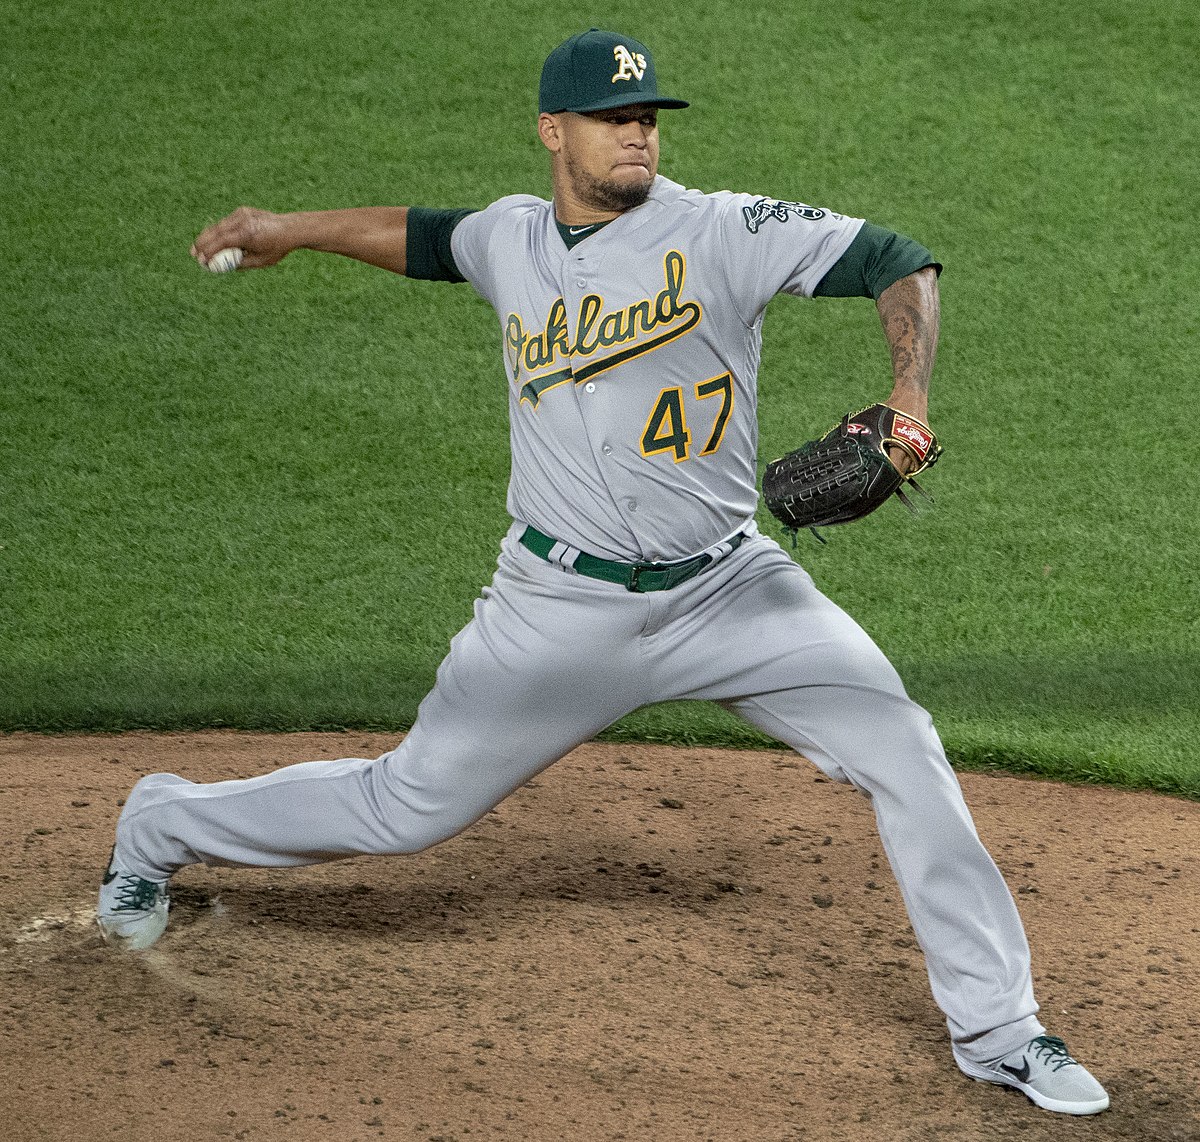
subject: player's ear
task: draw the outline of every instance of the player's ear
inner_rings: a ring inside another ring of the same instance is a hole
[[[538,134],[544,145],[552,152],[556,154],[562,149],[561,129],[559,116],[543,112],[538,117]]]

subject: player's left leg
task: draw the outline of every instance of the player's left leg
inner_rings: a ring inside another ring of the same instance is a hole
[[[770,540],[759,538],[713,570],[709,583],[699,582],[690,599],[671,600],[681,611],[671,627],[680,634],[671,651],[678,697],[714,699],[805,756],[836,780],[853,783],[872,803],[882,841],[926,959],[933,993],[947,1020],[957,1061],[974,1076],[1019,1085],[993,1066],[1014,1052],[1027,1052],[1033,1066],[1053,1052],[1026,1049],[1044,1035],[1032,989],[1029,946],[1012,896],[978,834],[928,713],[908,698],[894,669],[866,633],[813,585],[811,577]],[[1108,1103],[1092,1076],[1092,1095],[1049,1108],[1090,1114]],[[967,1068],[987,1068],[984,1076]]]

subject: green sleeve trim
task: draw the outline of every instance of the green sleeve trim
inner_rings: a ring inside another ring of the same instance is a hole
[[[424,280],[462,282],[466,280],[457,267],[451,249],[451,238],[454,228],[468,215],[475,212],[471,209],[446,210],[410,206],[407,217],[406,260],[406,276]]]
[[[851,244],[814,290],[814,296],[835,297],[871,297],[876,299],[894,282],[925,267],[933,266],[940,275],[942,267],[927,249],[912,239],[865,221]]]

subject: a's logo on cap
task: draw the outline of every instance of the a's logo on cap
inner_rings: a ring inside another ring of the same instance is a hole
[[[618,64],[617,70],[612,77],[611,82],[615,83],[619,80],[629,80],[635,78],[640,81],[644,75],[647,61],[643,54],[631,54],[624,45],[616,45],[614,49],[614,57]]]

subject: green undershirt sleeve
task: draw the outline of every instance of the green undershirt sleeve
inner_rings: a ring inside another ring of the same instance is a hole
[[[942,267],[927,249],[912,239],[869,222],[865,222],[851,244],[816,287],[814,297],[871,297],[876,299],[894,282],[927,266],[933,266],[940,275]]]
[[[420,280],[462,282],[466,280],[459,270],[454,260],[451,247],[451,236],[455,227],[464,218],[475,211],[471,209],[455,209],[451,210],[410,207],[407,216],[406,261],[406,276]]]

